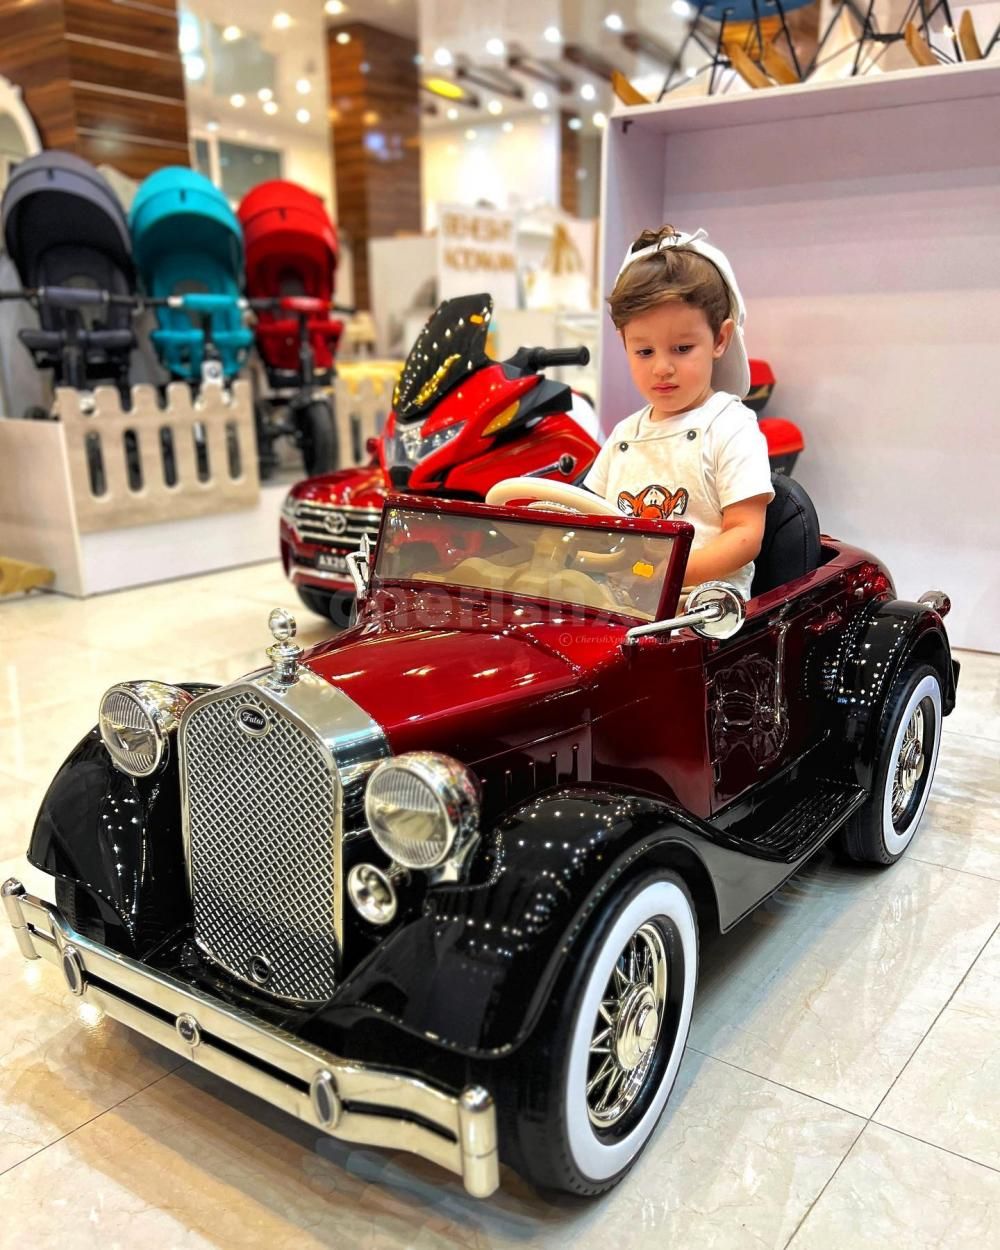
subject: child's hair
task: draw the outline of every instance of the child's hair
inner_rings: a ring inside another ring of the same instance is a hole
[[[718,335],[723,323],[731,314],[730,292],[720,273],[710,261],[695,252],[672,246],[666,246],[656,252],[631,263],[620,274],[608,300],[612,319],[619,332],[633,318],[664,303],[681,301],[704,311],[714,337]],[[645,230],[631,245],[630,254],[680,233],[673,226],[665,224],[659,231]]]

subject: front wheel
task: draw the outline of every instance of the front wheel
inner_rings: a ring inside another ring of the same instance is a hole
[[[940,676],[930,665],[922,664],[905,670],[895,683],[884,708],[876,749],[875,774],[871,794],[864,806],[844,826],[844,844],[850,857],[859,861],[887,865],[899,859],[914,836],[929,795],[940,746],[942,729],[942,692]]]
[[[698,964],[698,933],[694,905],[684,884],[676,875],[655,869],[637,878],[604,906],[571,959],[535,1036],[512,1066],[502,1114],[508,1122],[508,1148],[514,1167],[536,1185],[584,1195],[595,1195],[613,1187],[632,1166],[654,1132],[678,1072],[690,1026]]]
[[[302,453],[305,471],[308,476],[314,476],[329,472],[338,467],[339,459],[335,421],[331,404],[325,400],[314,400],[296,410],[295,419],[299,446]]]

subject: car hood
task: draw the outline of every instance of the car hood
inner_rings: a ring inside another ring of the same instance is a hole
[[[503,629],[444,627],[399,629],[361,625],[303,655],[303,663],[318,676],[343,690],[382,727],[395,754],[410,750],[437,750],[471,763],[567,729],[589,719],[588,684],[580,667],[526,631],[515,635]]]
[[[390,489],[388,478],[379,465],[365,465],[341,470],[302,481],[293,488],[292,495],[297,500],[328,504],[341,504],[356,507],[381,508]]]

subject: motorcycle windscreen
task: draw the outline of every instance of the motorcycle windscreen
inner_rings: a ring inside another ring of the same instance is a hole
[[[423,415],[454,387],[490,361],[486,353],[486,343],[493,307],[490,294],[477,294],[443,301],[431,316],[416,340],[407,358],[393,393],[393,404],[397,421],[407,422]]]

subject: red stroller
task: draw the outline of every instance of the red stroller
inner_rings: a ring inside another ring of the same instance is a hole
[[[245,240],[247,296],[257,314],[256,343],[272,394],[254,401],[262,477],[270,477],[278,463],[274,445],[279,436],[292,436],[302,452],[306,473],[310,476],[337,468],[339,459],[331,393],[320,388],[331,386],[335,373],[334,359],[344,323],[331,317],[334,280],[338,258],[337,232],[319,197],[295,183],[275,179],[257,186],[247,194],[237,210]]]

